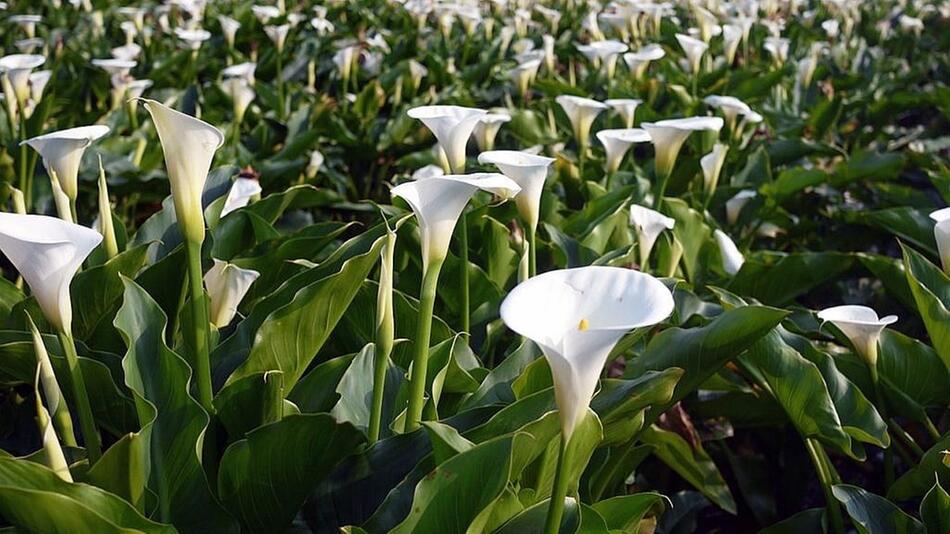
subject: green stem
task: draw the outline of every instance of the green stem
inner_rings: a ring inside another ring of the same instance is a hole
[[[282,54],[278,51],[276,60],[277,64],[277,81],[278,103],[279,107],[277,113],[279,119],[283,119],[285,111],[285,95],[284,84],[282,74]]]
[[[195,367],[195,371],[198,389],[199,402],[209,414],[214,414],[209,351],[210,325],[203,282],[203,273],[201,263],[201,243],[187,242],[186,249],[192,313],[190,329],[191,340],[194,353],[193,363]]]
[[[834,482],[826,464],[823,460],[820,445],[810,438],[805,438],[805,445],[820,480],[822,488],[826,501],[826,506],[832,527],[832,531],[836,534],[844,534],[844,525],[839,505],[832,492],[832,486]]]
[[[19,187],[24,197],[24,202],[28,213],[32,211],[32,177],[28,172],[28,159],[29,161],[28,146],[25,144],[20,145],[19,172]],[[20,132],[20,141],[27,139],[26,128],[26,122],[21,109]]]
[[[375,360],[372,407],[368,431],[368,439],[369,443],[374,443],[378,440],[380,435],[384,395],[384,389],[390,354],[389,350],[381,349],[377,346],[378,353],[375,356]]]
[[[96,427],[77,353],[73,337],[69,333],[62,331],[59,334],[59,340],[65,355],[69,372],[69,381],[78,410],[81,430],[89,461],[91,467],[101,456],[101,445],[100,436]]]
[[[657,186],[654,201],[654,209],[657,211],[661,211],[662,205],[662,200],[666,190],[667,184],[669,178],[669,174],[665,174],[667,175],[657,177]]]
[[[883,390],[881,386],[879,374],[875,365],[869,365],[870,372],[876,401],[876,406],[882,418],[885,422],[889,420],[888,413],[884,400]],[[889,447],[884,449],[884,464],[885,488],[890,488],[895,479],[894,454],[892,449]]]
[[[470,297],[469,264],[468,230],[467,215],[462,213],[459,223],[459,235],[461,270],[461,290],[462,294],[461,311],[461,330],[470,334]]]
[[[419,428],[425,402],[424,398],[432,319],[439,275],[444,260],[438,260],[428,265],[424,270],[419,306],[419,314],[417,320],[417,333],[414,340],[414,352],[411,371],[409,389],[409,398],[405,421],[405,432],[409,433]]]
[[[925,416],[924,425],[931,437],[935,441],[940,441],[941,435],[939,431],[930,418]]]
[[[527,232],[527,237],[529,248],[529,277],[534,277],[537,273],[537,242],[536,229],[532,228]]]
[[[564,509],[564,502],[567,495],[569,482],[567,474],[567,440],[562,433],[561,437],[556,472],[547,516],[544,529],[544,534],[558,534]]]

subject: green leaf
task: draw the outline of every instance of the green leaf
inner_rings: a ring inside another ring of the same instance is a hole
[[[661,429],[651,425],[640,434],[641,441],[654,447],[653,453],[668,466],[721,508],[733,514],[737,513],[736,503],[728,486],[713,461],[699,444],[691,444],[674,432]]]
[[[814,253],[810,252],[789,254],[774,252],[763,252],[754,254],[748,257],[740,270],[727,286],[729,290],[741,295],[753,297],[764,303],[778,306],[787,304],[830,279],[837,277],[851,268],[854,261],[852,255],[834,252]]]
[[[766,334],[786,316],[787,312],[778,309],[760,306],[747,306],[726,311],[705,326],[691,329],[671,328],[653,337],[642,355],[629,363],[626,376],[639,376],[650,370],[663,370],[677,366],[685,371],[677,383],[670,401],[651,410],[648,420],[653,421],[658,415],[696,389],[707,379],[719,371],[726,363],[739,355]]]
[[[501,529],[497,530],[495,534],[521,534],[542,532],[544,528],[548,510],[550,506],[550,499],[546,499],[527,508],[503,525]],[[559,528],[559,534],[573,534],[578,533],[582,523],[581,512],[576,499],[568,497],[565,501],[563,514]]]
[[[950,467],[944,463],[946,452],[950,447],[950,433],[947,433],[930,448],[925,453],[916,466],[915,466],[898,478],[888,491],[888,498],[897,501],[903,501],[924,495],[932,487],[934,480],[939,480],[942,486],[950,484]]]
[[[134,278],[140,268],[144,266],[148,247],[144,244],[121,253],[103,264],[93,268],[84,270],[76,275],[71,285],[70,290],[74,312],[72,325],[75,336],[82,340],[87,340],[103,321],[109,322],[117,309],[123,292],[123,285],[120,276]]]
[[[672,231],[683,247],[682,264],[689,280],[694,281],[698,274],[704,245],[711,238],[712,230],[706,225],[702,215],[688,206],[685,201],[675,198],[664,199],[664,210],[677,221]]]
[[[920,515],[929,533],[946,532],[950,531],[950,497],[937,480],[932,488],[925,496],[921,503],[920,510]]]
[[[950,370],[950,328],[946,328],[950,321],[950,278],[937,267],[917,252],[910,248],[902,245],[904,264],[908,283],[917,305],[918,312],[923,320],[936,352]]]
[[[841,216],[844,221],[853,224],[874,227],[911,243],[935,257],[937,253],[933,230],[933,223],[925,211],[908,207],[899,207],[870,211],[843,211]]]
[[[659,493],[646,492],[619,496],[608,499],[596,503],[591,506],[605,521],[608,528],[625,532],[638,532],[640,523],[648,514],[659,517],[663,512],[668,499]]]
[[[146,510],[147,497],[151,496],[147,492],[148,467],[147,458],[147,437],[140,433],[128,433],[111,446],[86,474],[88,481],[93,484],[120,497],[140,511]]]
[[[839,164],[835,171],[835,184],[842,184],[857,181],[884,180],[896,178],[904,166],[904,157],[898,153],[883,153],[866,150],[862,150],[852,154],[848,159]]]
[[[374,385],[374,374],[376,357],[374,344],[368,343],[353,359],[348,369],[342,376],[336,387],[339,399],[330,413],[340,422],[349,422],[364,433],[367,431],[371,414]],[[384,384],[383,416],[381,423],[381,434],[383,438],[389,435],[389,427],[395,408],[396,395],[404,380],[404,373],[388,361]]]
[[[363,440],[361,434],[349,423],[337,423],[329,414],[300,414],[288,416],[278,422],[257,429],[249,433],[246,439],[237,442],[228,447],[221,459],[218,483],[219,493],[224,504],[241,522],[243,532],[278,532],[289,526],[309,493],[327,475],[340,460],[350,454]]]
[[[199,459],[200,443],[209,421],[208,416],[190,393],[191,370],[185,360],[167,347],[163,338],[166,321],[164,313],[143,289],[127,278],[122,278],[125,286],[123,303],[114,322],[129,348],[123,362],[127,384],[134,393],[142,427],[140,433],[148,443],[143,461],[149,465],[149,489],[157,495],[159,504],[157,517],[187,532],[234,532],[237,528],[236,522],[215,502]]]
[[[36,463],[27,460],[0,456],[0,515],[15,526],[31,532],[66,532],[80,534],[95,534],[111,532],[174,533],[175,529],[169,525],[163,525],[145,518],[129,504],[116,496],[93,486],[65,482],[52,471]]]
[[[826,531],[824,522],[825,508],[811,508],[798,513],[784,520],[774,524],[760,531],[760,534],[799,534],[803,532],[808,532],[817,533]]]
[[[944,363],[930,347],[916,340],[891,329],[885,329],[881,334],[879,356],[877,366],[890,400],[897,410],[907,404],[911,404],[898,412],[904,416],[923,422],[926,415],[925,409],[931,407],[944,407],[950,404],[950,373]]]
[[[856,486],[839,484],[832,487],[833,496],[842,504],[854,523],[856,528],[860,534],[891,534],[895,533],[906,534],[922,534],[926,531],[921,523],[899,509],[896,505],[881,497]]]
[[[457,454],[464,452],[474,447],[473,443],[461,436],[457,430],[449,425],[432,421],[426,421],[421,423],[426,431],[432,446],[436,464],[441,464]]]

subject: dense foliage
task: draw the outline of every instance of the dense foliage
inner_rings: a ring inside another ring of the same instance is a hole
[[[9,532],[643,532],[950,532],[950,216],[949,3],[929,0],[697,0],[306,1],[256,5],[246,0],[107,1],[9,0],[0,3],[0,252],[0,527]]]

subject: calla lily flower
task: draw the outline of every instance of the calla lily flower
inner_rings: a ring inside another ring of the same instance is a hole
[[[153,85],[153,81],[149,79],[141,79],[139,80],[131,80],[126,86],[126,95],[128,99],[134,100],[140,98],[145,91]]]
[[[329,33],[334,31],[335,27],[331,22],[326,19],[322,17],[315,17],[310,20],[311,26],[315,29],[318,35],[323,36]]]
[[[716,143],[711,152],[701,158],[700,163],[702,169],[704,188],[708,196],[711,196],[716,189],[722,168],[724,164],[729,149],[728,145],[720,143]]]
[[[789,46],[790,43],[788,39],[779,37],[768,37],[764,40],[763,47],[770,55],[777,66],[781,66],[788,60]]]
[[[428,164],[414,171],[411,176],[411,180],[421,180],[431,178],[445,176],[445,171],[439,165]]]
[[[180,39],[186,43],[193,52],[197,52],[203,42],[211,38],[211,34],[207,30],[201,29],[187,29],[176,27],[174,30],[175,35]]]
[[[709,42],[718,29],[721,33],[721,29],[718,24],[718,19],[713,13],[706,9],[697,5],[693,5],[693,12],[697,20],[700,35],[702,40],[707,43]]]
[[[30,96],[29,79],[32,70],[41,66],[45,61],[45,57],[38,55],[16,54],[0,57],[0,72],[5,73],[9,80],[13,90],[13,94],[16,99],[22,106]]]
[[[743,208],[749,201],[757,196],[756,190],[743,190],[738,193],[728,200],[725,207],[726,209],[727,220],[730,225],[734,225],[737,221],[740,214]]]
[[[623,58],[628,68],[633,75],[635,79],[641,79],[650,62],[663,58],[665,56],[665,52],[663,48],[656,44],[650,44],[635,52],[630,52],[623,55]]]
[[[244,78],[233,77],[222,81],[220,85],[222,90],[232,101],[235,122],[239,124],[242,122],[247,109],[257,94]]]
[[[62,130],[46,134],[26,140],[21,143],[28,145],[38,152],[42,158],[44,166],[50,175],[55,175],[63,191],[71,201],[76,201],[78,194],[78,173],[84,151],[91,143],[109,133],[110,127],[103,125],[95,125]]]
[[[548,72],[554,72],[556,69],[556,64],[557,58],[555,52],[556,39],[551,35],[545,34],[542,38],[545,66]]]
[[[723,114],[731,132],[735,129],[736,122],[738,115],[747,116],[753,113],[751,108],[746,104],[737,98],[730,96],[710,95],[704,98],[704,103],[711,107],[719,109]]]
[[[723,125],[723,119],[716,117],[691,117],[687,118],[663,120],[655,123],[644,123],[640,126],[648,132],[654,145],[656,154],[655,161],[655,169],[658,177],[668,177],[672,172],[676,159],[683,144],[691,133],[695,131],[719,131]]]
[[[237,313],[237,308],[252,284],[261,275],[257,271],[240,268],[232,264],[214,258],[214,266],[203,276],[210,300],[210,321],[218,328],[223,328],[230,324]]]
[[[541,63],[541,59],[533,59],[520,64],[509,71],[509,76],[518,88],[519,93],[523,98],[528,92],[530,83],[534,80],[540,67]]]
[[[416,216],[422,237],[422,249],[424,268],[435,263],[441,263],[447,255],[451,238],[458,219],[471,198],[479,190],[487,191],[505,199],[512,198],[521,191],[519,185],[506,176],[496,173],[477,173],[462,175],[447,175],[403,183],[391,189],[392,196],[403,198],[411,207]]]
[[[318,150],[314,150],[310,153],[310,157],[306,168],[305,169],[305,176],[309,179],[314,179],[324,163],[326,157]]]
[[[636,231],[640,258],[641,269],[646,270],[649,264],[649,257],[657,239],[664,230],[672,230],[675,224],[675,220],[656,211],[639,205],[631,205],[630,210],[630,223]]]
[[[617,59],[620,55],[628,50],[627,45],[618,41],[607,40],[593,42],[587,45],[578,45],[578,50],[595,63],[601,64],[609,80],[613,77],[615,70]]]
[[[218,19],[221,29],[229,48],[233,49],[237,32],[241,26],[240,22],[232,18],[225,15],[219,15]]]
[[[220,214],[222,218],[229,213],[243,207],[247,206],[251,200],[261,194],[262,189],[259,181],[251,178],[242,178],[238,177],[233,183]]]
[[[130,43],[119,47],[113,48],[110,51],[114,58],[124,61],[135,61],[142,52],[142,47],[134,43]]]
[[[876,365],[878,353],[878,344],[881,333],[885,327],[896,322],[899,317],[892,315],[879,318],[876,312],[868,307],[856,305],[842,305],[821,310],[817,315],[821,320],[833,323],[851,342],[857,352],[872,369],[876,369]]]
[[[632,128],[634,123],[636,109],[642,102],[642,100],[636,99],[609,99],[604,102],[618,113],[624,121],[625,127],[628,128]]]
[[[265,26],[264,30],[266,34],[276,46],[278,53],[282,53],[284,48],[285,42],[290,29],[289,23],[276,26]]]
[[[133,60],[129,60],[113,58],[108,58],[106,59],[94,59],[90,61],[92,65],[104,70],[111,75],[119,74],[124,75],[128,74],[132,68],[136,67],[137,62]]]
[[[215,151],[224,143],[224,137],[220,130],[203,121],[170,108],[154,100],[143,99],[144,106],[151,116],[158,134],[162,146],[177,218],[185,239],[193,243],[201,243],[204,238],[204,222],[202,210],[201,197]]]
[[[45,45],[45,41],[40,38],[30,38],[16,41],[14,44],[21,53],[26,54],[32,54],[35,49],[39,47],[43,47]]]
[[[733,24],[726,24],[722,26],[723,50],[724,56],[728,65],[732,65],[734,62],[736,53],[743,36],[742,28]]]
[[[517,151],[500,150],[480,153],[477,161],[482,164],[493,164],[506,176],[512,180],[520,187],[521,191],[514,199],[520,216],[527,224],[531,232],[536,231],[539,219],[541,197],[544,184],[550,168],[556,159]]]
[[[950,206],[930,213],[930,218],[935,221],[934,234],[944,272],[950,275]]]
[[[556,100],[570,120],[575,138],[580,146],[582,151],[586,151],[589,141],[589,132],[594,120],[603,110],[608,109],[607,105],[601,102],[587,98],[570,95],[559,95]]]
[[[421,63],[413,59],[408,62],[408,68],[412,85],[414,91],[418,91],[420,87],[423,78],[428,75],[428,69]]]
[[[511,121],[511,116],[506,110],[493,110],[480,118],[474,129],[473,133],[477,146],[480,151],[489,151],[493,149],[496,136],[500,128],[503,124]]]
[[[263,24],[267,24],[271,19],[279,17],[281,13],[280,9],[276,6],[264,5],[253,5],[251,8],[252,12],[259,21]]]
[[[632,329],[655,325],[672,314],[674,303],[672,295],[663,283],[651,276],[641,272],[613,267],[593,266],[548,272],[534,277],[516,286],[501,305],[500,316],[509,328],[533,341],[542,349],[551,369],[563,435],[566,441],[586,413],[609,354],[618,341]]]
[[[717,228],[713,233],[720,251],[723,269],[726,273],[733,276],[738,273],[744,263],[745,259],[733,241],[727,234]]]
[[[646,142],[650,142],[651,137],[645,130],[637,128],[629,128],[625,129],[610,129],[598,131],[596,135],[599,141],[603,144],[606,154],[606,170],[608,174],[616,172],[619,168],[623,158],[632,144]]]
[[[477,125],[487,112],[479,109],[448,105],[436,105],[411,108],[407,113],[412,118],[421,120],[436,138],[448,165],[448,171],[459,173],[464,171],[465,165],[465,148],[469,138]]]
[[[228,67],[222,70],[222,78],[225,79],[237,77],[245,79],[252,86],[255,82],[256,63],[252,62],[246,62],[244,63],[236,64]]]
[[[101,234],[91,229],[49,216],[0,213],[0,249],[15,267],[29,286],[48,322],[59,331],[71,335],[72,308],[69,288],[73,277],[87,256],[98,246],[102,239]]]
[[[686,55],[691,71],[694,75],[700,72],[700,66],[702,58],[709,46],[706,42],[687,35],[677,33],[675,37]]]

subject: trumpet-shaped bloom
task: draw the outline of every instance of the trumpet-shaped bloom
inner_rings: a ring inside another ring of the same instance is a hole
[[[739,215],[746,204],[751,200],[757,196],[757,192],[753,190],[743,190],[738,193],[728,200],[727,200],[725,208],[726,208],[727,221],[731,226],[737,222]]]
[[[950,274],[950,206],[930,213],[930,218],[935,222],[934,233],[944,272]]]
[[[413,89],[418,90],[421,85],[422,79],[428,75],[428,69],[421,63],[411,58],[408,63],[408,69]]]
[[[570,120],[575,138],[581,147],[587,147],[590,129],[595,119],[603,110],[608,109],[607,105],[601,102],[587,98],[570,95],[559,95],[556,100]]]
[[[240,22],[232,18],[225,15],[219,15],[218,19],[221,29],[229,48],[233,48],[237,32],[241,26]]]
[[[728,145],[720,143],[716,143],[711,152],[707,154],[700,159],[700,164],[702,169],[704,181],[703,181],[706,192],[710,195],[714,192],[717,186],[722,168],[724,164],[729,149]]]
[[[175,35],[180,39],[185,42],[192,51],[197,51],[203,42],[211,38],[211,34],[207,30],[201,29],[187,29],[176,27],[174,30]]]
[[[252,284],[261,275],[257,271],[240,268],[232,264],[214,258],[214,266],[203,276],[210,300],[210,321],[218,328],[226,327],[233,319],[237,313],[237,308]]]
[[[737,98],[730,96],[710,95],[704,98],[704,103],[711,107],[719,109],[723,114],[731,128],[733,128],[739,115],[746,116],[752,113],[751,108],[746,104]]]
[[[91,60],[91,64],[96,67],[101,68],[111,75],[121,74],[122,75],[126,75],[137,65],[137,61],[114,58],[109,58],[107,59],[95,59]]]
[[[222,81],[220,85],[222,90],[232,101],[235,122],[240,123],[242,122],[247,109],[256,96],[256,92],[244,78],[233,77]]]
[[[204,222],[201,201],[201,196],[215,151],[224,143],[224,137],[220,130],[203,121],[170,108],[156,101],[146,99],[142,100],[154,123],[162,146],[177,218],[183,234],[188,242],[201,243],[204,237]]]
[[[222,78],[225,79],[237,77],[245,79],[249,84],[253,85],[255,81],[256,62],[246,62],[227,67],[222,70]]]
[[[78,193],[78,173],[82,157],[85,150],[91,143],[109,133],[110,127],[103,125],[93,125],[84,127],[72,128],[46,134],[23,141],[21,144],[27,144],[39,153],[42,158],[44,166],[51,177],[55,174],[61,188],[69,199],[76,200]]]
[[[493,164],[506,176],[515,182],[522,189],[515,198],[516,205],[520,215],[528,225],[532,232],[536,230],[539,219],[540,205],[543,187],[551,165],[555,159],[519,151],[499,150],[480,153],[478,160],[480,164]]]
[[[636,79],[641,79],[650,62],[663,58],[665,56],[665,52],[663,48],[656,44],[650,44],[645,46],[636,52],[630,52],[623,55],[624,61],[629,69]]]
[[[71,334],[72,309],[69,288],[73,277],[85,259],[102,240],[101,234],[91,229],[48,216],[0,213],[0,249],[17,269],[30,288],[46,318],[57,330]]]
[[[686,55],[691,71],[694,75],[698,73],[700,69],[700,65],[702,58],[709,46],[706,42],[684,34],[676,34],[675,37]]]
[[[730,65],[734,62],[736,53],[743,36],[742,28],[733,24],[726,24],[722,26],[723,50],[724,56],[728,65]]]
[[[605,148],[606,156],[606,169],[608,173],[612,173],[618,170],[625,155],[632,144],[636,143],[649,142],[651,139],[649,135],[645,130],[637,128],[627,128],[625,129],[610,129],[598,131],[596,135],[598,139]]]
[[[618,41],[610,40],[594,41],[587,45],[578,45],[578,50],[593,62],[600,62],[608,78],[612,78],[615,70],[617,59],[620,55],[628,50],[627,45]]]
[[[643,123],[641,127],[648,132],[654,145],[656,154],[655,161],[656,174],[661,177],[669,176],[675,164],[676,159],[683,144],[693,131],[719,131],[723,125],[723,119],[716,117],[691,117],[687,118],[663,120],[655,123]]]
[[[739,272],[745,260],[742,254],[729,236],[717,228],[714,232],[714,236],[718,245],[722,261],[723,270],[730,275],[734,275]]]
[[[530,84],[536,76],[541,64],[541,59],[533,59],[520,64],[509,71],[509,75],[513,82],[518,88],[519,94],[526,95]]]
[[[640,258],[641,268],[647,269],[650,254],[660,234],[665,230],[672,230],[675,224],[675,220],[656,211],[639,205],[631,205],[630,210],[630,223],[636,231]]]
[[[290,29],[289,23],[276,26],[265,26],[264,30],[267,35],[276,46],[278,53],[283,51],[286,39]]]
[[[242,178],[238,177],[233,183],[219,217],[223,217],[229,213],[240,208],[247,206],[251,199],[261,194],[262,190],[261,186],[258,180],[247,178]]]
[[[497,173],[476,173],[464,175],[447,175],[422,179],[400,184],[391,190],[392,196],[404,199],[411,207],[416,216],[421,233],[423,260],[425,266],[443,261],[447,255],[452,234],[459,217],[472,196],[479,190],[487,191],[505,199],[513,198],[522,189],[508,177]]]
[[[632,329],[654,325],[671,315],[674,305],[672,295],[663,283],[649,275],[636,271],[613,267],[594,266],[546,272],[517,285],[501,305],[500,314],[507,327],[539,344],[551,368],[563,436],[568,439],[588,408],[609,353],[620,339]]]
[[[773,60],[773,62],[779,66],[783,65],[788,59],[790,41],[786,38],[776,37],[767,37],[763,43],[763,48],[769,53]]]
[[[492,111],[487,114],[482,116],[474,128],[473,135],[480,151],[489,151],[493,149],[496,136],[502,125],[503,124],[511,121],[511,116],[506,110],[499,110],[497,111]]]
[[[899,317],[892,315],[879,318],[876,312],[868,307],[856,305],[842,305],[821,310],[817,315],[821,320],[833,323],[851,342],[858,354],[872,367],[876,366],[878,351],[878,343],[881,333],[885,327],[896,322]]]
[[[628,128],[632,128],[634,123],[636,109],[642,102],[642,100],[636,99],[609,99],[604,102],[618,113],[624,121],[625,127]]]
[[[5,73],[9,80],[14,92],[15,97],[17,101],[23,103],[30,97],[29,81],[29,77],[32,71],[42,65],[45,61],[45,57],[40,55],[18,54],[12,54],[0,58],[0,73]]]
[[[487,113],[483,110],[451,105],[435,105],[411,108],[407,113],[411,118],[420,120],[435,136],[452,172],[463,172],[465,165],[465,148],[468,140],[476,126]]]

